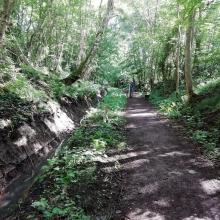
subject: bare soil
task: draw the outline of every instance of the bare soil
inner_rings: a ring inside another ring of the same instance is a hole
[[[117,160],[120,165],[123,172],[122,182],[123,190],[116,214],[112,219],[117,220],[129,219],[134,220],[211,220],[220,220],[220,171],[213,166],[212,162],[202,156],[198,148],[187,138],[182,129],[175,125],[165,118],[159,117],[156,110],[141,97],[136,97],[129,99],[125,116],[127,119],[126,133],[129,149],[123,151],[119,153],[113,153],[108,156],[112,157],[112,161]],[[113,166],[114,162],[109,162],[108,166]]]

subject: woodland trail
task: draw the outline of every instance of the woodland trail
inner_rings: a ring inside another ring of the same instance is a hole
[[[202,157],[196,148],[184,135],[177,126],[172,125],[166,118],[159,117],[156,110],[141,97],[137,96],[133,98],[129,99],[126,113],[127,123],[126,129],[127,131],[127,140],[129,145],[129,149],[120,153],[120,155],[110,155],[115,158],[118,158],[123,170],[123,182],[124,188],[118,211],[118,216],[113,219],[152,220],[198,220],[203,219],[207,220],[211,219],[216,220],[220,220],[220,186],[219,171],[214,168],[211,162]]]

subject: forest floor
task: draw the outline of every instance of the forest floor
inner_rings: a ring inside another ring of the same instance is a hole
[[[200,151],[184,133],[183,127],[174,124],[167,119],[158,115],[157,111],[141,97],[135,95],[135,97],[128,100],[128,104],[125,116],[127,120],[126,131],[127,140],[129,148],[121,152],[110,155],[109,156],[118,161],[121,167],[123,175],[122,182],[123,188],[123,192],[117,212],[117,216],[112,219],[125,219],[140,220],[144,219],[161,220],[192,220],[207,219],[220,220],[220,172],[215,168],[211,162],[201,155]],[[109,168],[114,162],[108,164]]]

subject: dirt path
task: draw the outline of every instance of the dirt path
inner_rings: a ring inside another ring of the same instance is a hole
[[[212,167],[212,163],[205,159],[196,151],[196,147],[181,134],[176,128],[172,127],[166,119],[159,118],[156,111],[141,97],[136,97],[129,100],[128,107],[126,112],[127,124],[127,138],[130,149],[117,154],[111,155],[114,160],[118,160],[122,167],[124,174],[124,190],[122,198],[120,202],[119,210],[117,210],[118,216],[113,219],[152,220],[198,220],[202,219],[207,220],[211,219],[220,220],[220,172]]]

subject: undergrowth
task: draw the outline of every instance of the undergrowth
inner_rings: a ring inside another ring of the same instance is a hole
[[[34,87],[24,76],[20,75],[15,78],[17,79],[12,80],[5,84],[4,89],[6,91],[9,93],[13,93],[15,94],[22,99],[36,103],[42,101],[40,102],[46,101],[47,97],[46,93],[42,90],[39,90],[35,88]]]
[[[37,217],[41,219],[76,219],[85,220],[90,218],[78,204],[81,199],[80,192],[75,193],[71,193],[75,185],[82,183],[87,185],[95,182],[97,177],[96,175],[97,169],[96,161],[97,157],[106,157],[105,153],[108,149],[115,148],[121,148],[125,147],[122,128],[124,121],[120,113],[124,107],[126,102],[126,97],[119,89],[110,89],[100,104],[94,109],[92,109],[82,121],[80,126],[74,133],[70,139],[66,142],[62,148],[53,158],[48,160],[48,164],[44,167],[41,175],[37,182],[37,186],[41,188],[40,193],[38,193],[31,205],[32,208],[27,215],[26,209],[23,213],[23,217],[26,219],[33,219]]]
[[[34,114],[41,114],[43,109],[42,108],[47,101],[51,99],[58,101],[62,98],[65,97],[76,100],[83,100],[89,98],[91,99],[95,97],[100,94],[103,89],[102,86],[89,81],[79,81],[73,85],[69,86],[65,85],[59,77],[54,73],[48,72],[45,70],[41,70],[25,65],[21,66],[20,72],[11,64],[4,65],[2,63],[0,66],[0,71],[2,75],[0,75],[0,108],[1,112],[0,115],[0,120],[11,120],[12,127],[16,127],[22,123],[22,122],[26,122],[32,118]],[[10,72],[14,71],[14,75]],[[7,77],[9,74],[11,77]]]
[[[170,94],[164,95],[164,91],[162,86],[157,87],[151,92],[149,100],[153,104],[164,114],[173,119],[181,120],[185,125],[190,136],[202,146],[206,154],[213,158],[218,158],[220,155],[219,143],[220,129],[219,123],[220,121],[220,95],[219,97],[220,81],[218,80],[201,85],[197,88],[198,98],[192,104],[186,103],[184,95],[184,91],[180,91],[179,94],[174,93]],[[212,93],[212,97],[208,96]]]
[[[0,85],[0,93],[8,94],[12,93],[17,95],[20,98],[24,100],[33,102],[34,103],[45,102],[49,99],[55,99],[60,100],[61,98],[66,96],[72,98],[77,99],[92,98],[96,96],[103,89],[101,85],[92,83],[91,81],[86,81],[82,80],[72,85],[65,85],[60,77],[55,73],[44,70],[37,69],[26,65],[22,65],[19,74],[17,69],[12,70],[17,73],[12,78],[3,81]],[[12,75],[11,73],[13,65],[5,67],[0,66],[0,71],[3,71],[3,76],[5,77],[0,78],[0,83],[2,78],[6,78],[7,74]]]
[[[21,123],[26,122],[30,120],[33,114],[35,114],[35,111],[31,102],[26,102],[19,97],[14,93],[7,93],[3,92],[1,93],[0,94],[0,119],[3,123],[3,121],[9,120],[12,127],[20,125]],[[0,129],[1,127],[1,122],[0,124]]]
[[[31,80],[33,84],[35,84],[41,82],[46,82],[47,86],[48,95],[53,98],[58,99],[59,99],[64,96],[67,96],[75,99],[80,98],[90,97],[91,98],[95,96],[100,92],[101,88],[101,86],[97,84],[95,84],[89,81],[80,81],[74,84],[69,86],[64,84],[59,76],[55,73],[45,72],[45,73],[40,70],[37,69],[29,66],[23,65],[21,70],[23,74],[27,79]]]

